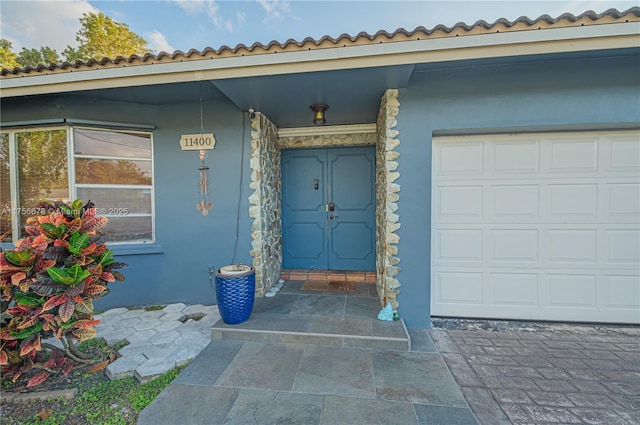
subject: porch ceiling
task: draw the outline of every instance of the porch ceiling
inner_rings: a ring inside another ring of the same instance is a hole
[[[313,116],[309,106],[314,103],[324,103],[330,106],[327,112],[327,125],[371,123],[376,121],[381,96],[387,88],[401,88],[406,87],[414,66],[410,65],[319,72],[288,74],[204,81],[80,91],[72,95],[110,100],[148,104],[177,104],[189,102],[197,102],[201,96],[204,101],[213,101],[227,99],[237,106],[240,110],[247,111],[252,108],[263,113],[280,128],[312,126]]]
[[[386,67],[265,76],[211,81],[214,85],[242,110],[252,109],[262,112],[280,128],[311,126],[313,117],[310,105],[316,103],[323,103],[329,106],[326,116],[328,125],[375,123],[382,94],[389,88],[405,88],[413,70],[413,65],[403,65]]]

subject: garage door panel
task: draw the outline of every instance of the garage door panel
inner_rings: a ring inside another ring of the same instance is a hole
[[[502,261],[539,262],[539,237],[537,229],[490,229],[490,245],[491,261]]]
[[[550,269],[574,267],[578,264],[580,268],[596,269],[640,268],[640,230],[623,225],[619,225],[614,228],[596,230],[583,228],[578,224],[549,227],[542,225],[520,224],[494,224],[480,225],[476,228],[463,229],[452,224],[442,224],[432,237],[433,265],[450,265],[451,261],[480,262],[499,267],[529,267],[533,264]]]
[[[468,305],[483,305],[483,278],[482,273],[475,272],[443,271],[436,274],[436,280],[438,289],[437,294],[438,301],[443,304]]]
[[[475,229],[468,230],[460,229],[450,229],[452,230],[443,229],[438,232],[437,257],[440,260],[471,261],[478,261],[482,260],[482,231]]]
[[[592,138],[574,137],[576,138],[549,139],[548,158],[545,162],[547,166],[546,170],[551,174],[557,173],[568,174],[573,173],[596,172],[598,165],[598,146],[596,138]]]
[[[559,269],[550,274],[534,269],[520,268],[521,272],[499,271],[481,267],[477,272],[467,272],[460,268],[445,267],[442,271],[435,273],[431,282],[435,282],[433,299],[443,306],[462,310],[466,313],[459,317],[492,318],[515,318],[525,320],[548,320],[640,323],[640,277],[636,274],[624,275],[601,273],[597,272],[576,274],[574,269]]]
[[[635,219],[640,213],[640,183],[612,183],[607,185],[609,214],[615,216],[630,216]]]
[[[640,266],[640,230],[622,229],[615,230],[609,229],[605,231],[607,241],[606,245],[607,249],[606,263],[607,262],[615,266],[625,263],[631,266]]]
[[[518,319],[640,323],[640,174],[640,131],[524,135],[496,135],[435,138],[433,147],[432,190],[432,315]],[[462,155],[462,162],[455,160],[458,154]]]
[[[605,308],[612,309],[627,309],[640,312],[640,275],[624,275],[606,274],[603,279],[606,290]]]
[[[591,183],[585,184],[552,184],[548,186],[549,194],[549,215],[554,216],[574,216],[576,215],[594,217],[597,215],[597,184]]]
[[[453,145],[443,145],[439,147],[438,157],[439,159],[436,165],[439,174],[445,176],[475,176],[483,174],[484,156],[484,144],[480,141],[474,142],[464,142]]]
[[[522,306],[537,307],[539,303],[539,292],[538,283],[539,279],[537,273],[511,273],[506,272],[502,273],[490,273],[490,292],[492,296],[491,306],[507,306],[520,307]]]
[[[493,174],[500,176],[515,174],[538,174],[539,170],[539,139],[525,140],[514,141],[493,141],[493,163],[488,169],[493,170]]]
[[[628,136],[626,137],[612,137],[607,140],[609,156],[608,161],[605,160],[604,163],[609,165],[609,171],[615,172],[640,171],[640,145],[633,136]]]
[[[610,216],[626,217],[626,222],[637,223],[637,217],[640,213],[640,184],[609,182],[616,179],[597,179],[593,178],[586,182],[582,179],[546,179],[537,184],[514,184],[511,178],[509,184],[489,180],[480,184],[470,185],[459,182],[449,182],[433,189],[438,193],[433,199],[436,212],[441,222],[464,220],[468,222],[492,222],[496,223],[511,222],[544,223],[611,223]]]
[[[564,274],[560,273],[554,274],[545,274],[545,285],[547,289],[548,296],[547,305],[550,307],[575,308],[596,308],[596,274],[576,274],[570,273]]]
[[[516,217],[520,219],[524,217],[537,217],[539,214],[539,185],[491,185],[491,193],[492,197],[487,200],[493,206],[492,211],[493,215],[499,217]]]
[[[595,264],[596,260],[596,246],[597,234],[596,230],[590,229],[551,229],[547,231],[548,254],[547,261],[554,263],[590,263]]]
[[[438,188],[438,202],[437,204],[439,215],[443,217],[451,216],[458,217],[481,217],[483,214],[483,186],[474,185],[476,186],[442,186]]]

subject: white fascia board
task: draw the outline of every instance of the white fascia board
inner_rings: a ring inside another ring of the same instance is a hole
[[[447,37],[391,43],[372,45],[354,46],[352,52],[347,52],[343,49],[338,54],[340,58],[381,55],[390,54],[397,55],[446,50],[486,48],[500,49],[501,46],[539,44],[543,47],[547,43],[607,39],[611,45],[609,49],[624,47],[640,47],[640,22],[617,24],[606,24],[581,27],[570,27],[550,29],[533,29],[529,30],[454,37]],[[635,44],[629,46],[624,41],[622,46],[618,45],[611,37],[625,39],[628,35],[635,39]],[[555,53],[553,50],[547,53]]]
[[[622,23],[507,32],[453,37],[431,38],[426,39],[300,51],[270,53],[242,56],[139,65],[126,65],[116,68],[106,68],[0,79],[0,97],[75,91],[81,90],[221,79],[384,66],[484,58],[636,47],[640,46],[640,22]]]

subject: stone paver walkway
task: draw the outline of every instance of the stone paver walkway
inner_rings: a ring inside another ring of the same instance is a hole
[[[302,290],[303,281],[288,281],[276,296],[256,299],[250,319],[236,326],[219,322],[212,328],[213,341],[138,416],[138,425],[262,424],[347,425],[374,424],[397,425],[479,425],[456,383],[425,329],[405,329],[404,322],[382,322],[376,318],[381,306],[376,296],[374,283],[358,282],[354,292],[344,293]]]
[[[496,322],[478,321],[459,326],[462,321],[453,326],[445,320],[429,332],[436,347],[443,357],[480,424],[576,424],[623,425],[640,424],[640,327],[521,323]]]
[[[349,347],[249,341],[218,340],[212,342],[138,416],[138,425],[262,424],[341,425],[379,424],[392,425],[478,425],[462,395],[439,354],[435,352],[380,350]],[[423,349],[434,349],[425,344]]]
[[[411,341],[410,351],[402,351],[276,343],[268,341],[211,341],[211,326],[220,319],[217,307],[176,303],[154,311],[121,308],[109,310],[96,317],[104,321],[97,327],[98,335],[110,344],[125,340],[130,344],[119,350],[120,357],[106,368],[109,377],[133,376],[144,382],[195,359],[139,417],[139,424],[210,423],[273,423],[290,420],[296,423],[339,424],[356,423],[478,424],[482,425],[569,424],[625,425],[640,424],[640,326],[607,326],[451,319],[434,319],[432,330],[409,329]],[[278,295],[276,304],[282,309],[288,296]]]
[[[211,326],[220,319],[217,306],[192,305],[188,306],[182,303],[175,303],[158,310],[116,308],[95,316],[103,321],[96,327],[99,337],[105,339],[108,344],[112,345],[125,339],[129,344],[119,350],[120,357],[107,367],[106,372],[111,379],[117,379],[126,376],[134,376],[141,382],[146,382],[178,366],[184,365],[194,358],[209,344],[211,336]]]

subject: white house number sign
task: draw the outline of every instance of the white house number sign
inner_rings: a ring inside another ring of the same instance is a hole
[[[214,135],[212,134],[185,134],[181,135],[180,141],[180,145],[182,150],[209,150],[214,149],[216,143]]]

